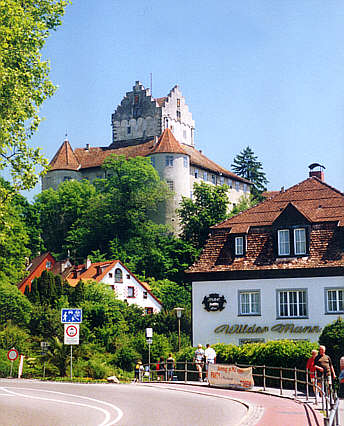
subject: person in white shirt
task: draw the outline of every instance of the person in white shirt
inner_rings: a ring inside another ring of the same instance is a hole
[[[202,344],[198,344],[197,350],[195,351],[194,358],[194,362],[199,375],[199,381],[202,381],[202,369],[203,371],[205,352],[203,348],[202,349]]]
[[[209,345],[211,344],[206,344],[205,355],[206,363],[205,368],[206,366],[206,380],[208,380],[208,368],[209,364],[215,364],[216,360],[216,353],[214,349]]]

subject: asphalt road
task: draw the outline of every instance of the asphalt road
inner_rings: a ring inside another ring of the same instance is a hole
[[[248,410],[246,405],[233,399],[201,394],[196,392],[172,390],[168,388],[135,384],[95,384],[91,385],[0,379],[0,425],[13,426],[86,426],[90,425],[109,426],[115,425],[132,426],[188,426],[207,426],[216,425],[237,426],[247,416]]]

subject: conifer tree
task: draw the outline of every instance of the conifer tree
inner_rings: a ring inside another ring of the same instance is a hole
[[[262,192],[266,191],[266,185],[269,181],[267,179],[262,167],[262,163],[258,161],[258,157],[254,155],[253,150],[248,146],[241,152],[235,157],[231,166],[232,169],[237,175],[249,180],[253,183],[253,188],[252,186],[251,192],[256,199],[261,199]]]

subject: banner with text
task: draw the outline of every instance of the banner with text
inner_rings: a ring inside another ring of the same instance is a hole
[[[252,389],[254,385],[253,377],[252,372],[252,367],[244,368],[240,368],[234,365],[216,364],[209,364],[208,375],[208,380],[210,385],[229,387],[234,389],[245,390]]]

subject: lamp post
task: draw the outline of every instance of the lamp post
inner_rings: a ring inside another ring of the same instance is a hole
[[[148,346],[148,358],[149,376],[149,381],[150,379],[151,366],[150,357],[150,345],[152,344],[153,340],[153,329],[151,328],[146,328],[146,339]]]
[[[181,342],[181,337],[180,326],[180,322],[182,314],[182,311],[185,309],[183,308],[178,307],[174,308],[176,315],[178,319],[178,349],[180,352]]]

